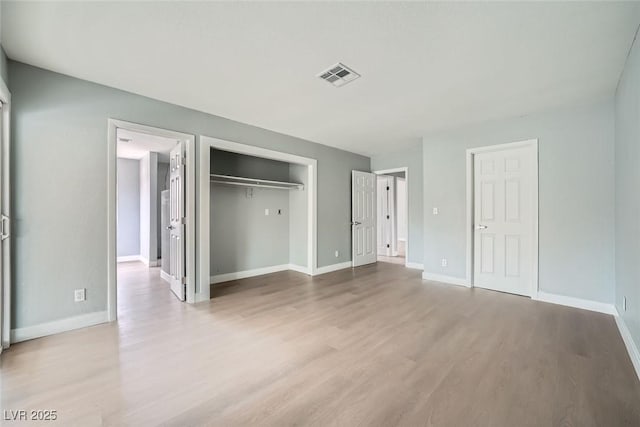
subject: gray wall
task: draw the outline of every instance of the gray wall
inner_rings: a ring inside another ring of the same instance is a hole
[[[417,144],[415,147],[405,150],[385,154],[372,157],[371,160],[372,170],[382,170],[403,167],[409,167],[408,188],[409,186],[408,201],[409,205],[408,212],[408,225],[409,251],[407,261],[420,264],[423,264],[423,188],[423,173],[422,144]]]
[[[301,165],[290,164],[289,169],[289,181],[305,184],[304,190],[289,190],[289,263],[304,267],[308,267],[307,251],[308,237],[308,219],[307,215],[308,211],[308,167]]]
[[[614,148],[614,117],[613,102],[581,107],[487,123],[426,136],[423,141],[424,177],[424,227],[425,231],[424,264],[426,272],[462,278],[466,275],[466,241],[465,208],[466,178],[465,153],[466,148],[506,143],[535,138],[539,138],[539,285],[541,291],[609,303],[614,301]],[[440,267],[441,258],[448,258],[448,268]],[[432,215],[432,207],[439,207],[439,216]]]
[[[252,188],[215,184],[211,183],[210,188],[210,209],[211,215],[210,238],[210,275],[216,275],[285,264],[289,264],[289,191],[276,189]],[[217,174],[287,181],[289,174],[289,164],[282,162],[211,149],[211,172]],[[270,214],[265,216],[265,209],[270,209]],[[279,208],[282,215],[276,214]]]
[[[140,255],[140,186],[139,161],[132,159],[119,159],[117,161],[117,201],[118,205],[117,216],[117,257]]]
[[[199,135],[205,135],[318,159],[318,265],[322,266],[350,260],[350,178],[352,169],[370,170],[369,158],[211,115],[29,66],[9,60],[9,82],[13,97],[12,134],[14,245],[14,266],[12,327],[20,328],[91,312],[106,310],[107,282],[107,148],[107,119],[114,118]],[[81,304],[73,303],[73,289],[87,287],[87,300]],[[340,258],[333,257],[334,250],[340,250]]]
[[[615,132],[616,174],[615,178],[616,212],[616,279],[615,302],[618,311],[624,320],[637,346],[640,347],[640,151],[640,42],[636,39],[628,58],[616,92],[615,110],[616,114]],[[622,300],[626,295],[627,301],[627,311],[623,311]]]

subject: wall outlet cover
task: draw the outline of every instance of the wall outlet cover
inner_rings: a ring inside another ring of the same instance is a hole
[[[432,213],[433,211],[433,215],[438,215],[439,213],[439,209],[436,207],[434,207]]]
[[[85,289],[84,288],[82,289],[76,289],[74,292],[74,301],[76,302],[80,302],[85,301],[86,297]]]
[[[270,213],[269,209],[265,209],[265,216],[268,216]]]
[[[447,267],[448,265],[448,260],[445,258],[444,257],[441,261],[441,266],[443,267]]]
[[[337,249],[335,252],[335,256],[336,258],[339,257],[339,252]]]

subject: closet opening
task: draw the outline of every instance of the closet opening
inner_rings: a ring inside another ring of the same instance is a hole
[[[211,290],[227,285],[231,281],[289,270],[313,276],[316,269],[316,160],[212,138],[201,137],[200,180],[200,239],[200,282],[209,284],[209,297],[217,295]]]

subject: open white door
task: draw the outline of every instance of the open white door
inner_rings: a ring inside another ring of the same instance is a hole
[[[170,260],[169,265],[170,283],[171,289],[180,300],[184,302],[186,294],[185,253],[185,181],[184,144],[181,140],[171,152],[170,157],[170,190],[169,195],[170,217],[170,224],[168,227],[170,231],[170,245],[169,252]]]
[[[10,204],[9,145],[9,106],[0,100],[0,206],[0,353],[3,348],[8,348],[10,344],[10,317],[11,285],[10,280],[11,276],[10,267],[11,263],[10,222],[9,216],[10,210]],[[1,93],[7,89],[2,88]],[[5,98],[9,94],[4,94]]]
[[[376,229],[376,188],[377,182],[375,174],[366,172],[356,171],[352,171],[352,263],[354,267],[376,262],[377,258]]]
[[[531,296],[533,291],[533,252],[532,247],[534,228],[534,183],[535,149],[531,147],[518,147],[480,153],[474,155],[474,286],[510,293]]]

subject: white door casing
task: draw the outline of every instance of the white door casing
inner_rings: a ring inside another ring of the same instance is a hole
[[[473,254],[474,286],[521,295],[532,296],[535,288],[534,279],[534,253],[533,245],[535,229],[534,218],[535,201],[534,192],[537,187],[534,182],[536,176],[534,172],[536,155],[535,146],[515,146],[489,151],[476,153],[473,160],[474,192],[473,224],[474,241]]]
[[[376,175],[372,173],[357,171],[352,171],[352,264],[354,267],[376,262],[377,257],[376,228]]]
[[[170,232],[169,265],[170,285],[173,292],[181,301],[185,301],[185,285],[182,280],[185,276],[185,192],[185,184],[184,143],[179,142],[170,154],[170,190],[169,195],[170,217],[169,226]]]

